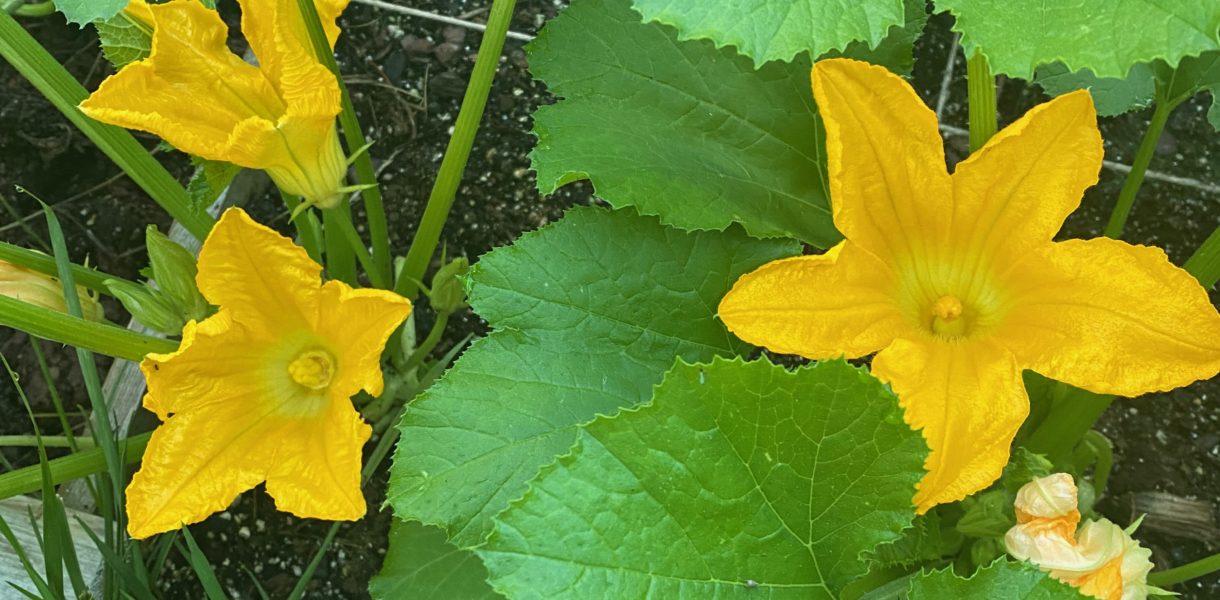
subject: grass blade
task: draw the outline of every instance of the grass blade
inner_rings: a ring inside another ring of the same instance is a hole
[[[223,590],[208,559],[199,548],[190,532],[188,527],[184,526],[181,530],[189,552],[184,552],[210,600],[227,600],[227,596]]]

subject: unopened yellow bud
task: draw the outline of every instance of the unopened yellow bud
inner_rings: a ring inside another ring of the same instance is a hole
[[[24,268],[0,259],[0,295],[7,296],[30,304],[65,313],[69,313],[63,291],[62,284],[58,278]],[[82,286],[77,286],[83,317],[89,320],[100,321],[104,319],[104,312],[95,295],[90,294],[88,290]]]

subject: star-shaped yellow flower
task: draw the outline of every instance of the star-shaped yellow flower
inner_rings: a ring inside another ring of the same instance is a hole
[[[719,306],[720,318],[742,339],[775,351],[818,359],[865,356],[877,351],[872,372],[894,388],[911,426],[921,431],[932,449],[915,500],[919,513],[981,490],[997,479],[1008,459],[1011,441],[1029,411],[1021,370],[1026,369],[1096,392],[1129,396],[1181,386],[1220,372],[1220,318],[1203,289],[1190,275],[1170,263],[1162,250],[1106,239],[1051,241],[1066,217],[1078,207],[1083,191],[1097,181],[1103,150],[1089,93],[1070,93],[1032,109],[948,174],[936,118],[906,82],[881,68],[845,59],[817,62],[812,71],[813,92],[825,123],[833,220],[846,239],[823,255],[794,257],[770,263],[741,278]]]
[[[106,80],[79,108],[99,121],[156,134],[180,150],[206,159],[230,162],[244,167],[266,170],[280,188],[323,208],[333,207],[341,199],[347,166],[334,121],[341,108],[341,96],[336,77],[316,59],[297,0],[241,0],[242,30],[261,66],[253,66],[230,52],[226,44],[227,28],[217,13],[195,0],[172,0],[164,4],[145,5],[141,0],[134,0],[128,12],[143,22],[151,18],[153,30],[150,57],[130,64]],[[332,46],[340,33],[334,21],[346,6],[348,0],[314,0]]]
[[[257,223],[238,208],[226,211],[207,239],[200,254],[197,281],[201,293],[220,310],[206,321],[187,323],[180,348],[171,354],[148,354],[141,366],[149,386],[143,404],[165,422],[155,431],[127,493],[128,530],[133,537],[142,538],[198,521],[228,506],[238,494],[263,482],[279,509],[299,516],[339,520],[358,520],[367,510],[360,487],[361,449],[371,432],[349,400],[361,389],[375,396],[384,390],[380,359],[386,340],[410,313],[410,302],[388,291],[353,288],[340,281],[320,282],[321,267],[290,240]]]

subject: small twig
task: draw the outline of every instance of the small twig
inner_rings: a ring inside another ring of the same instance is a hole
[[[960,34],[955,34],[954,38],[949,50],[947,62],[944,72],[937,100],[935,113],[939,121],[940,120],[950,95],[950,89],[958,52],[960,45]]]
[[[440,22],[485,32],[486,25],[458,18],[441,15],[417,9],[405,7],[380,0],[352,0],[356,3],[362,4],[390,11]],[[510,31],[505,34],[509,38],[528,42],[535,38],[531,35]]]

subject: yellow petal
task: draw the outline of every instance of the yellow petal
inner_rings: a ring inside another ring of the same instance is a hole
[[[199,323],[190,320],[184,328],[179,349],[169,354],[148,354],[140,364],[148,385],[148,392],[144,399],[144,406],[164,421],[174,414],[225,402],[243,401],[262,392],[262,386],[254,384],[263,365],[250,357],[263,355],[271,343],[267,340],[258,340],[241,325],[232,323],[229,310],[223,310]],[[233,351],[240,344],[240,352]]]
[[[279,441],[276,431],[283,421],[275,415],[275,408],[258,403],[228,401],[215,403],[175,415],[155,430],[145,452],[140,470],[135,474],[126,492],[129,534],[138,540],[202,520],[212,513],[225,509],[241,492],[252,488],[263,480],[269,466],[276,464]]]
[[[1028,249],[1050,241],[1059,230],[1065,218],[1078,207],[1084,190],[1096,183],[1103,158],[1102,143],[1090,94],[1082,90],[1061,96],[1034,108],[988,141],[986,145],[957,166],[953,178],[955,204],[949,217],[955,225],[954,243],[960,258],[981,261],[1005,252],[1003,259],[1016,260]]]
[[[1101,238],[1049,244],[1015,267],[1011,285],[1018,289],[998,337],[1017,355],[1023,366],[1046,376],[1099,393],[1133,396],[1148,392],[1168,390],[1220,373],[1220,316],[1195,278],[1170,263],[1162,250]]]
[[[340,281],[329,281],[323,286],[315,330],[320,337],[330,340],[340,368],[338,377],[331,385],[338,395],[349,397],[362,389],[375,396],[382,394],[383,384],[380,359],[388,338],[409,315],[412,307],[407,299],[388,291],[369,289],[354,289]]]
[[[314,322],[317,312],[321,267],[311,259],[305,251],[287,238],[253,220],[240,208],[231,208],[224,213],[209,235],[199,256],[197,282],[199,289],[208,301],[229,311],[233,320],[253,330],[260,327],[283,332],[290,332],[304,328]]]
[[[924,259],[947,239],[950,223],[946,216],[954,201],[936,118],[907,83],[884,68],[849,59],[830,59],[817,62],[812,69],[813,91],[827,131],[826,142],[833,221],[846,238],[882,259],[900,266]]]
[[[296,0],[241,0],[243,32],[262,68],[288,106],[288,115],[299,118],[317,117],[333,120],[340,110],[341,100],[337,81],[332,73],[317,59]],[[335,20],[348,2],[329,0],[315,3],[332,46],[339,33]]]
[[[1066,516],[1077,510],[1077,488],[1071,475],[1066,473],[1057,473],[1032,480],[1020,488],[1014,502],[1015,509],[1029,518],[1050,519]]]
[[[317,416],[296,420],[277,433],[277,460],[266,473],[267,491],[275,500],[277,509],[303,517],[333,520],[356,520],[365,515],[366,507],[360,484],[362,447],[371,435],[371,428],[353,408],[348,397],[332,393],[328,409]]]
[[[1008,351],[988,340],[945,342],[929,338],[916,341],[900,339],[874,357],[872,372],[894,389],[904,410],[905,419],[912,428],[921,431],[931,450],[925,466],[928,472],[920,484],[914,500],[920,514],[936,505],[956,501],[987,487],[999,477],[1008,460],[1012,440],[1028,413],[1028,400],[1016,361]]]
[[[272,87],[258,69],[231,53],[226,45],[227,29],[217,14],[194,0],[176,0],[148,7],[155,20],[151,56],[129,65],[103,82],[99,89],[81,104],[82,111],[95,119],[119,126],[151,132],[163,138],[178,149],[207,159],[226,160],[254,168],[259,165],[244,164],[230,155],[230,148],[236,140],[231,136],[240,122],[255,119],[274,125],[284,113],[285,107]]]
[[[743,340],[779,353],[796,354],[815,359],[843,356],[853,358],[872,353],[886,346],[909,325],[899,314],[893,298],[883,291],[891,286],[887,268],[873,257],[845,240],[822,255],[794,257],[771,262],[740,278],[718,306],[718,314],[730,331]]]

